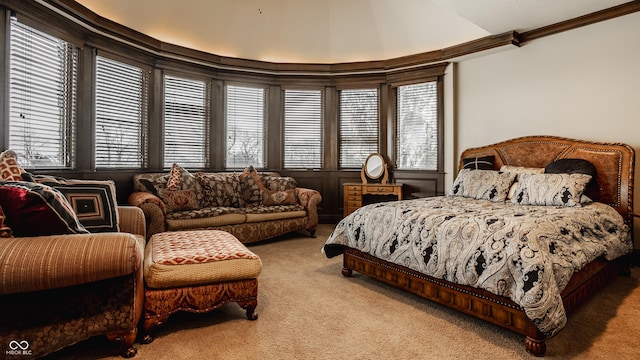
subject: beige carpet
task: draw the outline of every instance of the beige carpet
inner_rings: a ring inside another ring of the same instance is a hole
[[[249,247],[263,259],[264,268],[259,280],[258,321],[247,321],[243,311],[234,303],[207,314],[177,314],[170,318],[153,343],[146,345],[135,344],[139,351],[135,359],[404,359],[534,359],[524,351],[523,337],[369,279],[357,273],[351,279],[341,276],[341,258],[328,259],[319,251],[334,226],[321,224],[317,238],[291,236]],[[640,359],[640,268],[633,268],[631,277],[620,277],[571,316],[567,327],[556,337],[548,341],[547,359]],[[50,359],[120,359],[102,336],[79,343],[52,355]]]

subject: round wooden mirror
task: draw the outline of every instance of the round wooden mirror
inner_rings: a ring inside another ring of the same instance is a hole
[[[382,155],[378,153],[371,153],[367,158],[363,165],[361,177],[363,179],[363,183],[367,183],[367,180],[372,180],[375,182],[379,182],[386,183],[388,175],[387,170],[387,165]]]

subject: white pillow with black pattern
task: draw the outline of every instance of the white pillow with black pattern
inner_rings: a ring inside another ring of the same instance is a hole
[[[591,179],[591,175],[581,174],[521,174],[514,194],[511,199],[512,203],[523,205],[562,206],[581,206],[580,200],[587,185]]]
[[[470,197],[471,198],[488,200],[496,202],[501,202],[505,201],[510,187],[515,178],[515,174],[511,173],[501,173],[497,171],[489,170],[476,170],[462,169],[458,174],[455,180],[449,195],[454,196]]]

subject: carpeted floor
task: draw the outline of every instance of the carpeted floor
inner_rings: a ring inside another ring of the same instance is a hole
[[[262,259],[264,267],[259,279],[258,321],[247,321],[243,311],[234,303],[207,314],[176,314],[170,318],[153,343],[146,345],[135,344],[139,352],[134,359],[409,359],[534,359],[524,350],[523,337],[372,280],[357,273],[351,278],[341,276],[341,257],[327,259],[320,250],[334,226],[321,224],[316,239],[301,235],[283,237],[275,241],[249,246]],[[640,359],[640,268],[632,268],[632,277],[620,277],[570,316],[568,325],[558,336],[548,341],[547,359]],[[104,337],[95,337],[51,355],[49,359],[119,359]]]

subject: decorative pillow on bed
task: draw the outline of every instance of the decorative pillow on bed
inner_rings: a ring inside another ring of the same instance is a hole
[[[467,158],[463,159],[463,168],[473,170],[494,170],[494,164],[495,156],[492,155],[488,156],[471,158]]]
[[[591,175],[581,174],[521,174],[517,187],[511,201],[516,204],[525,205],[575,206],[581,206],[580,200],[585,189],[588,183],[591,179]]]
[[[462,169],[458,174],[449,195],[452,196],[458,196],[489,200],[496,202],[505,201],[510,187],[515,178],[515,174],[507,172],[503,173],[491,170],[476,170]]]
[[[500,168],[500,172],[508,172],[515,173],[516,175],[516,181],[519,174],[541,174],[545,172],[545,168],[533,167],[528,167],[508,165],[504,165]]]
[[[3,209],[9,225],[13,231],[14,236],[20,237],[27,236],[54,235],[59,234],[88,233],[76,216],[73,209],[62,193],[47,185],[20,181],[0,182],[0,205]]]

